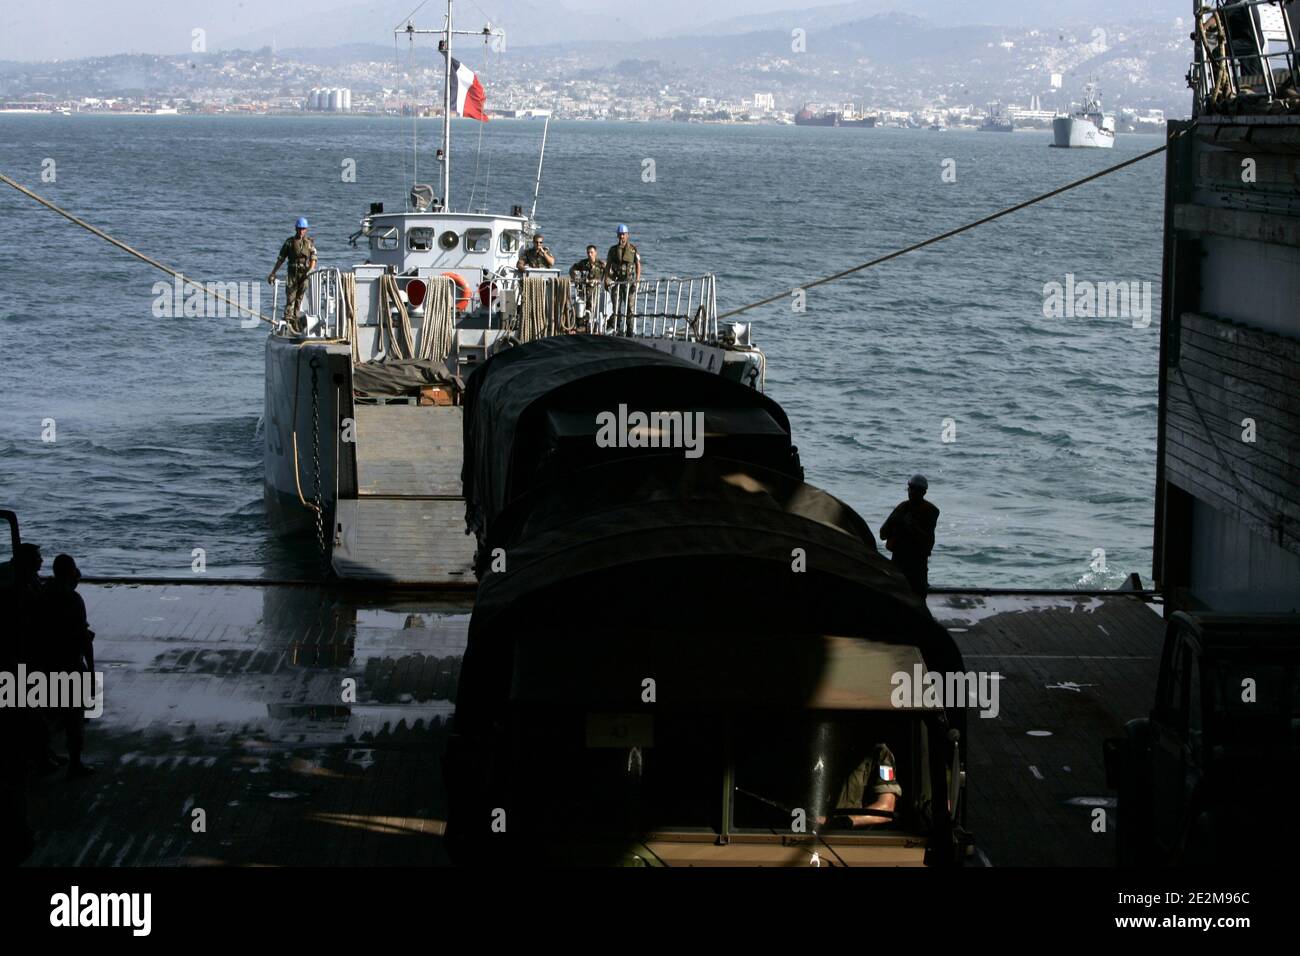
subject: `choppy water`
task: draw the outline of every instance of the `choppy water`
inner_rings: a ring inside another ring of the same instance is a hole
[[[789,411],[809,480],[846,500],[875,528],[904,495],[907,476],[921,470],[942,513],[930,578],[937,584],[1014,587],[1114,586],[1131,569],[1149,578],[1153,506],[1158,314],[1138,330],[1129,318],[1044,318],[1044,284],[1065,279],[1150,282],[1152,309],[1158,312],[1163,163],[1154,159],[984,228],[809,293],[806,313],[782,303],[750,313],[769,360],[768,391]],[[205,548],[210,575],[310,574],[313,564],[270,537],[263,526],[260,445],[264,332],[230,319],[156,319],[152,284],[164,277],[0,186],[0,506],[14,507],[47,554],[73,551],[88,574],[189,574],[193,548]],[[538,216],[562,266],[580,257],[587,241],[606,248],[617,222],[629,222],[649,276],[716,272],[722,309],[775,293],[952,227],[1158,145],[1158,137],[1122,135],[1114,151],[1049,150],[1049,134],[557,123],[551,127]],[[136,247],[200,279],[263,281],[296,215],[310,217],[322,264],[346,266],[355,260],[346,240],[372,199],[400,209],[410,174],[411,121],[373,118],[0,116],[0,169]],[[498,209],[530,202],[541,124],[499,121],[488,125],[475,195]],[[456,123],[453,201],[463,206],[474,174],[477,124]],[[430,150],[440,126],[421,123],[422,179],[437,178]],[[40,180],[46,159],[54,160],[55,183]],[[944,419],[955,421],[956,441],[943,442]],[[1106,573],[1092,570],[1097,548],[1105,549]],[[956,183],[941,179],[947,159],[955,160]],[[56,441],[43,442],[44,420],[54,419]],[[348,159],[356,161],[355,184],[340,175]]]

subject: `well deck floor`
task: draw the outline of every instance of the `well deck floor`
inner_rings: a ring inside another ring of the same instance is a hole
[[[29,780],[30,818],[39,843],[28,865],[434,865],[447,863],[441,839],[445,813],[438,759],[466,639],[472,598],[406,595],[366,598],[294,586],[116,585],[83,585],[105,687],[105,715],[87,724],[87,760],[100,769],[94,777],[69,782],[59,773]],[[1151,707],[1163,625],[1156,606],[1133,596],[940,594],[929,599],[936,617],[952,629],[970,670],[1001,673],[1000,714],[970,724],[968,825],[977,839],[979,865],[1107,865],[1114,859],[1114,816],[1103,834],[1093,828],[1093,810],[1113,797],[1104,787],[1102,740]],[[355,680],[355,703],[343,704],[344,680]]]

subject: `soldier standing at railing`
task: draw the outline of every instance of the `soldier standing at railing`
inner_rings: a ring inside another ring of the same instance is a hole
[[[628,226],[620,223],[617,228],[617,243],[611,247],[607,255],[604,285],[607,290],[613,282],[611,297],[615,324],[620,315],[624,316],[623,334],[632,335],[636,300],[636,289],[641,277],[641,260],[636,246],[629,241]]]
[[[597,247],[589,244],[586,248],[586,257],[572,265],[569,271],[570,280],[582,296],[581,300],[585,306],[585,317],[590,323],[596,320],[598,294],[606,269],[606,263],[598,258]],[[595,325],[590,326],[594,331]]]
[[[539,233],[533,236],[532,246],[520,252],[516,265],[517,271],[524,272],[529,269],[548,269],[554,267],[555,257],[544,243],[543,235]]]
[[[296,234],[283,243],[277,260],[268,278],[268,283],[274,284],[276,273],[282,263],[288,262],[288,270],[284,319],[292,331],[299,332],[298,311],[307,286],[308,278],[317,265],[316,251],[313,240],[306,235],[309,227],[307,218],[299,217],[296,222]]]

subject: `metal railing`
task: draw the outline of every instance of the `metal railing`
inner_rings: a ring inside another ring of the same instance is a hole
[[[1218,0],[1212,5],[1198,0],[1195,10],[1195,59],[1188,80],[1195,93],[1196,115],[1226,112],[1285,109],[1300,110],[1300,76],[1293,19],[1298,14],[1288,0]]]
[[[291,332],[286,326],[283,316],[278,313],[281,280],[277,278],[274,287],[272,318],[274,322],[273,329],[280,334],[301,334],[310,338],[341,338],[348,326],[347,302],[343,292],[342,272],[338,268],[318,269],[308,274],[307,283],[299,308],[305,319],[301,327],[302,332]],[[288,296],[289,287],[286,283],[286,309],[289,303]]]
[[[672,340],[718,343],[719,337],[715,278],[712,274],[694,277],[670,277],[637,282],[571,283],[571,304],[577,327],[593,334],[628,334]],[[336,268],[320,268],[309,274],[301,308],[306,318],[304,336],[312,338],[345,338],[351,325],[342,271]],[[487,303],[481,302],[479,288],[470,287],[470,313],[485,304],[490,306],[487,328],[512,326],[518,318],[521,286],[518,275],[511,273],[492,277]],[[428,282],[423,277],[394,276],[400,291],[405,292],[412,281]],[[281,316],[275,316],[277,330],[285,331]],[[408,307],[417,316],[423,307]]]
[[[580,326],[584,323],[593,334],[628,334],[684,341],[717,342],[718,331],[715,277],[710,274],[696,277],[671,277],[637,282],[587,283],[574,283],[572,287],[573,305]]]

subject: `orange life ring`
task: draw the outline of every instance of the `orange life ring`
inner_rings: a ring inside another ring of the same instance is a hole
[[[456,300],[456,309],[459,311],[465,311],[469,309],[471,302],[471,289],[465,279],[458,274],[453,272],[444,272],[441,276],[451,279],[457,287],[458,293]]]

